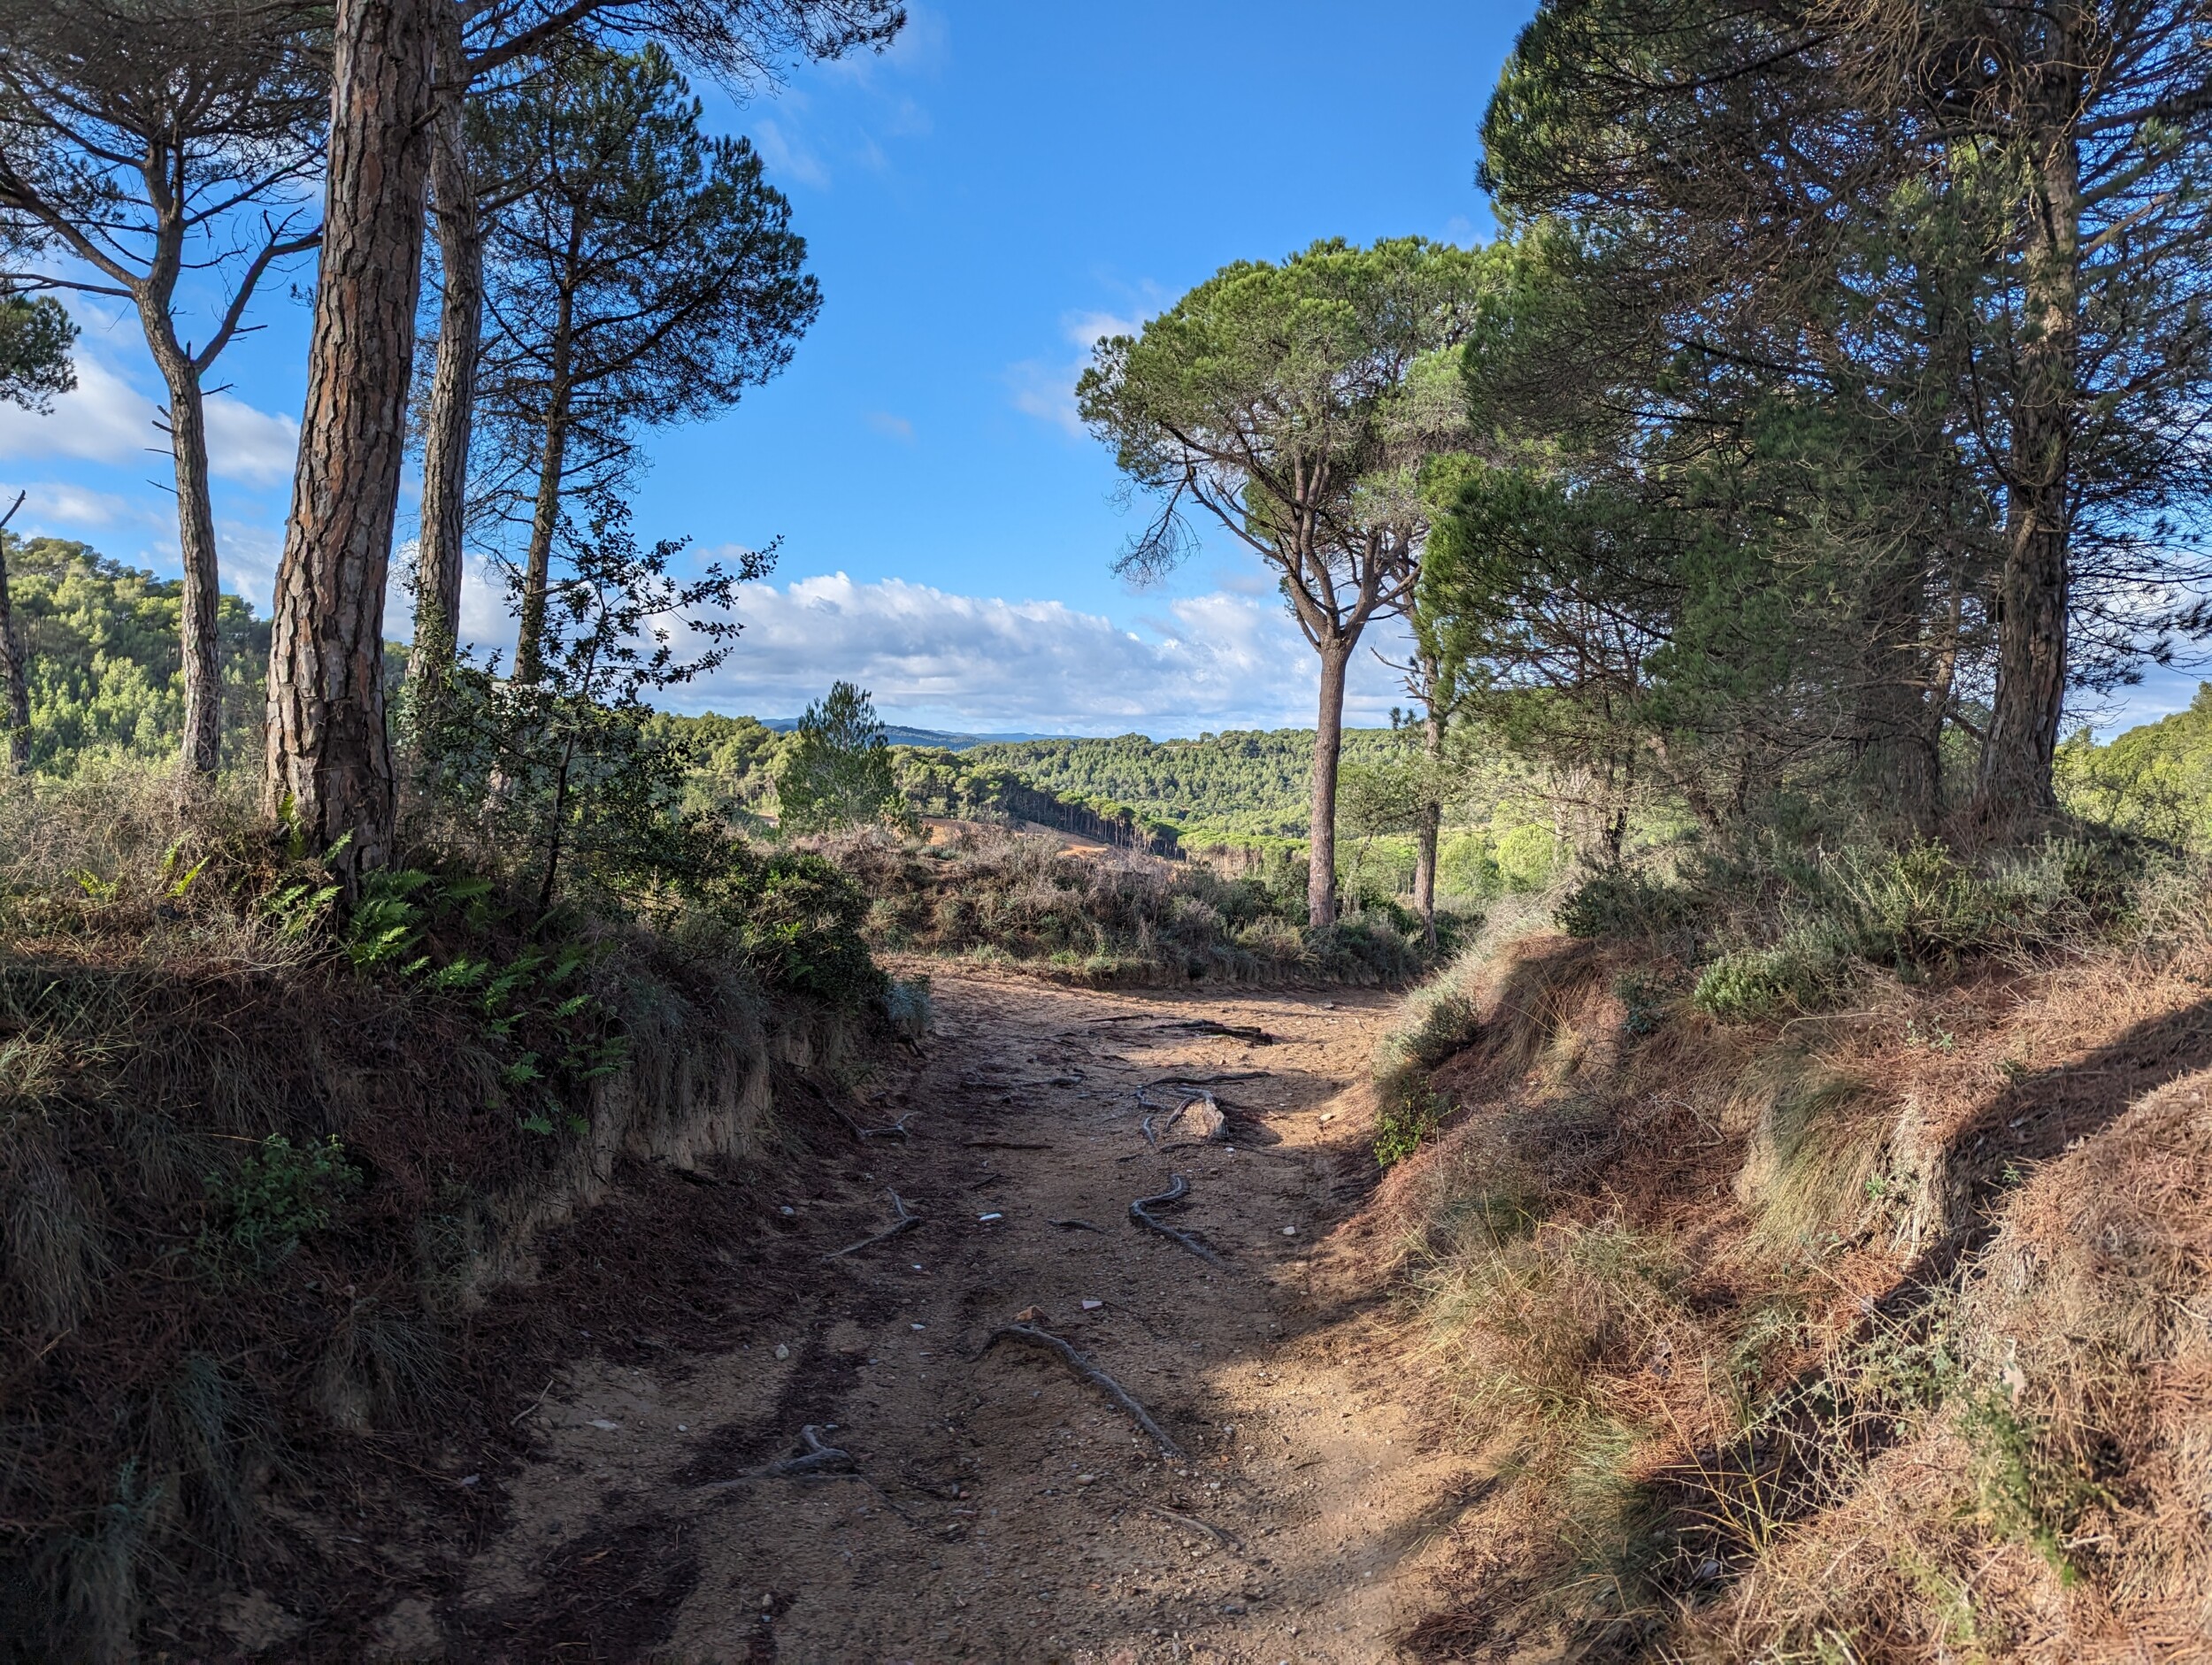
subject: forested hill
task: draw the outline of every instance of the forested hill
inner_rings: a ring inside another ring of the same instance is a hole
[[[1010,770],[1041,789],[1075,797],[1113,800],[1185,828],[1187,840],[1213,832],[1304,838],[1307,832],[1314,738],[1311,729],[1211,733],[1195,739],[1156,741],[1138,733],[1107,739],[1068,739],[979,745],[963,753],[970,763]],[[1343,758],[1348,763],[1379,761],[1397,746],[1389,730],[1346,729]]]

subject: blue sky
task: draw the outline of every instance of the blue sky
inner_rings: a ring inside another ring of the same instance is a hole
[[[1492,229],[1474,180],[1480,111],[1503,57],[1533,4],[1389,3],[1024,4],[1007,0],[920,0],[906,34],[885,56],[797,69],[783,87],[738,104],[709,90],[711,124],[752,136],[808,241],[826,304],[788,371],[719,419],[657,434],[637,503],[641,533],[691,537],[702,552],[783,538],[777,573],[747,595],[739,649],[684,705],[784,716],[842,676],[872,687],[887,717],[936,727],[1161,735],[1311,722],[1312,659],[1255,561],[1216,544],[1164,587],[1133,593],[1109,568],[1135,516],[1117,503],[1111,457],[1075,422],[1071,390],[1093,337],[1153,313],[1228,260],[1280,256],[1318,237],[1419,234],[1467,242]],[[0,483],[32,493],[18,528],[84,538],[115,556],[173,573],[176,542],[150,394],[155,384],[133,319],[87,303],[80,390],[45,419],[0,412]],[[226,355],[211,418],[227,586],[265,605],[280,538],[303,374],[306,314],[280,282],[256,306],[260,329]],[[1355,679],[1353,717],[1376,721],[1393,702],[1393,678],[1371,659]],[[2162,679],[2126,702],[2144,715],[2186,703],[2194,676]],[[471,594],[468,618],[487,642],[502,634],[503,610],[488,584]],[[406,606],[396,598],[388,633],[404,634]]]

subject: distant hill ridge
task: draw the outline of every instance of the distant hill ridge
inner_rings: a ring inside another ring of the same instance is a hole
[[[1061,737],[1041,733],[972,733],[939,731],[887,724],[884,725],[885,739],[890,744],[962,751],[979,745],[993,743],[1016,743],[1054,740]],[[800,719],[794,717],[757,718],[764,728],[775,733],[787,733],[796,728]]]

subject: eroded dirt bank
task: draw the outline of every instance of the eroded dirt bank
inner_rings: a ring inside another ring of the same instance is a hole
[[[594,1356],[566,1368],[518,1420],[540,1438],[442,1596],[403,1600],[380,1620],[379,1639],[392,1650],[489,1660],[1363,1661],[1391,1658],[1393,1636],[1421,1614],[1447,1524],[1475,1481],[1471,1464],[1420,1449],[1371,1354],[1354,1213],[1370,1180],[1363,1080],[1393,998],[1376,993],[1098,993],[932,965],[938,1025],[927,1046],[859,1116],[911,1134],[856,1142],[813,1192],[773,1197],[773,1267],[733,1263],[741,1319],[727,1351]],[[1117,1408],[1042,1347],[992,1334],[1024,1318],[1071,1343],[1141,1400],[1185,1455],[1169,1459]],[[1136,1090],[1172,1107],[1171,1078],[1207,1079],[1230,1119],[1222,1142],[1195,1142],[1179,1124],[1148,1144]],[[1128,1218],[1131,1200],[1168,1190],[1179,1174],[1190,1193],[1156,1215],[1218,1253],[1217,1264]],[[803,1450],[803,1429],[851,1457],[807,1474],[762,1471]],[[894,1222],[893,1191],[925,1223],[837,1260],[818,1259]]]

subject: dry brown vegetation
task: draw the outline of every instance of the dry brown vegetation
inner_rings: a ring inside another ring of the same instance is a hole
[[[1453,1433],[1495,1463],[1498,1482],[1458,1527],[1462,1573],[1451,1601],[1407,1638],[1423,1658],[1502,1659],[1542,1638],[1616,1657],[1827,1661],[2212,1658],[2212,968],[2199,897],[2170,884],[2157,913],[2116,940],[1972,971],[1941,988],[1864,976],[1848,1014],[1722,1024],[1689,1001],[1690,973],[1648,946],[1526,933],[1426,990],[1384,1062],[1385,1098],[1434,1093],[1444,1132],[1390,1174],[1379,1206],[1395,1237],[1409,1340],[1442,1393]]]
[[[720,942],[584,919],[568,921],[569,971],[496,917],[467,938],[503,978],[443,987],[354,963],[366,940],[306,927],[311,900],[242,804],[216,794],[180,818],[167,781],[126,776],[0,794],[0,1660],[127,1658],[153,1614],[188,1652],[201,1646],[219,1592],[246,1569],[303,1607],[343,1612],[353,1567],[338,1500],[364,1524],[423,1475],[445,1510],[463,1498],[423,1462],[497,1463],[517,1443],[497,1407],[553,1352],[543,1314],[513,1292],[540,1278],[546,1243],[610,1190],[760,1156],[790,1136],[794,1112],[773,1115],[780,1088],[852,1062],[859,1015],[764,991]],[[653,1259],[679,1253],[680,1208],[658,1200]],[[642,1279],[620,1293],[633,1322],[650,1295]]]
[[[1205,981],[1257,984],[1327,980],[1364,985],[1403,981],[1418,969],[1423,955],[1407,917],[1372,910],[1348,915],[1325,932],[1305,931],[1303,899],[1279,894],[1256,879],[1225,879],[1204,867],[1118,849],[1071,854],[1053,840],[976,826],[959,831],[946,843],[926,846],[882,828],[867,828],[813,841],[873,898],[868,936],[878,948],[958,955],[1018,966],[1086,985],[1154,985]]]

